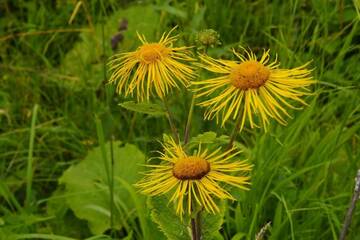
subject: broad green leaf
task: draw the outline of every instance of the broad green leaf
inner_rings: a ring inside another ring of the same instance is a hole
[[[79,219],[74,216],[74,212],[71,210],[66,202],[66,197],[64,186],[59,186],[52,194],[51,198],[47,200],[47,214],[50,216],[54,216],[53,220],[49,222],[49,227],[52,229],[56,229],[56,234],[71,237],[82,239],[89,235],[89,230],[88,226],[87,221]],[[66,224],[63,223],[66,222]]]
[[[166,236],[168,239],[175,240],[190,240],[191,236],[190,219],[185,215],[183,216],[183,220],[181,221],[179,216],[175,214],[175,210],[172,203],[169,204],[167,198],[163,196],[159,197],[154,197],[148,200],[148,205],[151,210],[151,214],[152,220],[158,224],[161,230]],[[217,201],[220,209],[220,213],[215,214],[211,214],[206,212],[205,211],[201,212],[201,223],[202,239],[211,240],[217,240],[222,239],[219,231],[223,223],[224,213],[225,207],[223,201]]]
[[[67,169],[59,180],[60,183],[65,185],[65,196],[66,202],[78,218],[88,221],[89,228],[95,234],[100,234],[110,228],[110,201],[107,172],[101,152],[100,147],[96,147],[89,153],[85,159]],[[114,179],[121,179],[129,184],[126,186],[119,181],[114,181],[114,227],[119,229],[122,227],[128,228],[127,223],[123,220],[129,218],[133,209],[135,208],[133,200],[130,195],[128,188],[140,178],[138,173],[144,169],[140,164],[144,163],[145,157],[139,149],[135,146],[130,144],[120,147],[120,142],[114,142],[113,145],[114,166],[113,170],[114,174]],[[110,145],[109,143],[105,145],[108,162],[111,158]],[[139,195],[139,201],[144,201],[143,197]]]
[[[165,115],[166,112],[165,111],[163,107],[157,104],[151,103],[145,103],[147,102],[140,103],[136,103],[132,101],[127,101],[129,102],[120,103],[119,105],[124,108],[128,110],[137,112],[141,113],[150,114],[148,115],[158,116]]]
[[[148,205],[151,211],[151,216],[153,221],[158,224],[160,229],[169,240],[191,240],[189,224],[189,219],[185,218],[181,221],[179,216],[176,214],[172,204],[168,204],[168,199],[163,196],[158,197],[154,197],[148,200]]]
[[[219,238],[219,230],[220,230],[223,223],[225,209],[225,205],[224,201],[217,201],[218,206],[220,210],[220,212],[216,214],[212,214],[204,212],[202,213],[201,217],[202,227],[201,225],[203,239],[216,240],[220,239]]]

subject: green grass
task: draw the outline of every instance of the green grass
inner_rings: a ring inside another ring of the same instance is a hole
[[[142,198],[129,183],[112,177],[104,142],[114,140],[137,145],[147,157],[154,156],[164,132],[170,134],[167,119],[128,111],[117,104],[132,100],[116,95],[113,86],[106,84],[107,74],[104,63],[113,53],[110,47],[110,38],[117,33],[118,21],[125,17],[129,20],[129,28],[124,33],[124,39],[118,46],[119,51],[133,50],[139,42],[135,38],[136,29],[154,40],[174,25],[179,25],[183,43],[194,44],[194,33],[205,28],[215,29],[221,36],[222,45],[208,51],[212,56],[232,58],[230,49],[239,45],[248,46],[258,53],[264,48],[270,48],[272,53],[276,53],[283,67],[293,67],[311,60],[315,78],[320,81],[313,87],[314,95],[307,97],[308,106],[300,111],[292,111],[288,126],[281,126],[274,121],[266,134],[260,129],[246,129],[236,138],[244,147],[244,155],[254,164],[251,191],[237,193],[238,202],[227,202],[224,222],[220,232],[224,239],[254,239],[255,234],[268,222],[272,222],[266,239],[338,239],[344,217],[352,195],[356,172],[360,167],[360,88],[360,50],[359,3],[349,0],[269,1],[265,0],[247,1],[188,0],[184,1],[144,1],[141,6],[132,1],[85,1],[76,13],[72,24],[67,24],[76,6],[70,1],[17,1],[5,0],[0,3],[0,233],[0,239],[108,239],[112,236],[119,239],[155,239],[151,234],[157,230],[150,220]],[[64,171],[82,161],[90,150],[97,146],[101,148],[109,179],[106,194],[116,181],[121,183],[128,193],[131,204],[124,203],[120,196],[115,196],[113,210],[123,213],[122,225],[113,232],[109,230],[98,234],[92,233],[86,220],[78,218],[65,202],[64,186],[58,182]],[[176,92],[168,100],[180,131],[184,131],[191,99],[190,93]],[[202,121],[203,109],[195,106],[191,136],[210,131],[229,135],[234,123],[228,123],[224,129],[218,128],[214,121]],[[360,240],[360,209],[358,205],[347,239]]]

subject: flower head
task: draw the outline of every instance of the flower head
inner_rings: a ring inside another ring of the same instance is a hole
[[[248,189],[249,181],[250,177],[243,174],[250,171],[252,167],[245,161],[231,161],[239,152],[232,149],[221,153],[219,148],[210,153],[208,149],[202,150],[200,144],[196,154],[192,155],[187,154],[180,145],[176,144],[174,140],[170,138],[164,145],[164,153],[161,153],[160,160],[162,161],[160,165],[147,165],[152,169],[147,172],[142,180],[135,185],[141,189],[141,192],[152,196],[164,194],[171,191],[172,193],[170,201],[176,203],[176,213],[182,216],[186,212],[190,214],[194,202],[203,207],[206,211],[214,213],[220,211],[213,198],[226,199],[230,199],[235,200],[231,194],[218,184],[225,183],[243,189]],[[229,175],[232,173],[239,173],[242,175]]]
[[[112,74],[110,78],[110,82],[117,82],[117,90],[119,93],[124,92],[125,96],[132,95],[136,92],[137,98],[139,100],[149,99],[150,95],[154,94],[162,98],[174,87],[179,89],[179,84],[187,86],[190,80],[195,74],[192,68],[184,63],[194,61],[190,54],[189,47],[173,47],[173,43],[178,39],[178,36],[169,36],[175,28],[170,31],[163,34],[159,42],[153,43],[147,42],[145,35],[137,34],[142,44],[136,51],[124,53],[116,54],[109,63]]]
[[[205,80],[192,82],[197,99],[204,96],[210,96],[210,98],[199,103],[200,106],[207,107],[205,114],[205,119],[222,118],[222,127],[229,118],[235,119],[241,116],[240,123],[240,131],[242,130],[247,118],[251,127],[258,127],[254,115],[257,115],[266,130],[270,118],[277,120],[280,124],[286,125],[284,115],[290,117],[285,107],[296,109],[297,108],[287,101],[290,99],[305,105],[307,104],[300,97],[309,94],[308,86],[315,82],[310,76],[311,71],[306,68],[307,64],[291,69],[280,69],[276,60],[269,64],[269,50],[265,51],[259,61],[253,52],[245,50],[246,56],[233,51],[240,61],[223,60],[214,59],[206,55],[201,55],[200,58],[203,62],[198,65],[203,68],[214,73],[220,74],[220,76]]]

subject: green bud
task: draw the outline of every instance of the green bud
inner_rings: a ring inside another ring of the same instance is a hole
[[[201,47],[214,47],[217,45],[221,45],[220,39],[220,35],[215,30],[211,29],[206,29],[197,33],[197,35],[196,40]]]

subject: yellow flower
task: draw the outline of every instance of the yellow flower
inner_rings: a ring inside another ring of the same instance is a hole
[[[152,196],[159,195],[172,191],[170,201],[176,205],[176,213],[182,216],[186,212],[190,214],[195,202],[207,211],[213,213],[220,211],[213,198],[226,199],[235,200],[231,194],[218,184],[221,182],[243,189],[247,190],[249,184],[249,176],[243,175],[251,170],[252,166],[245,161],[229,161],[234,157],[239,154],[239,151],[229,150],[221,153],[219,148],[209,154],[208,149],[202,150],[200,144],[196,154],[192,155],[187,154],[180,145],[176,144],[171,138],[163,144],[164,151],[159,158],[161,161],[161,165],[146,165],[152,169],[146,173],[144,178],[135,185],[140,188],[142,193]],[[234,176],[229,174],[241,172],[241,175]]]
[[[153,90],[155,90],[156,95],[162,98],[174,87],[179,88],[179,84],[187,86],[191,78],[195,76],[193,69],[189,66],[183,63],[194,61],[190,56],[189,47],[173,47],[173,43],[178,39],[178,36],[169,36],[176,27],[167,33],[163,33],[162,37],[158,43],[148,43],[144,35],[137,34],[142,44],[136,51],[124,53],[116,54],[109,63],[112,73],[109,82],[117,82],[117,89],[118,93],[124,92],[126,97],[130,94],[132,97],[135,91],[138,100],[149,99],[150,95],[154,95]]]
[[[286,125],[284,115],[290,117],[285,107],[297,109],[287,101],[291,99],[302,104],[307,105],[300,97],[309,94],[308,86],[315,82],[310,76],[311,70],[305,69],[309,63],[292,69],[280,69],[277,60],[269,63],[269,50],[265,51],[259,61],[254,52],[249,52],[245,50],[246,56],[238,53],[233,50],[234,54],[238,57],[240,61],[214,59],[206,55],[200,55],[201,62],[199,66],[211,72],[216,73],[221,75],[217,77],[205,80],[193,81],[194,89],[197,98],[205,96],[215,95],[209,99],[202,101],[197,105],[207,107],[205,114],[205,119],[211,119],[216,117],[217,121],[222,118],[222,127],[229,118],[235,119],[239,116],[240,126],[240,132],[243,128],[247,118],[251,127],[258,127],[254,115],[257,115],[265,129],[269,122],[270,117],[276,120],[281,124]]]

